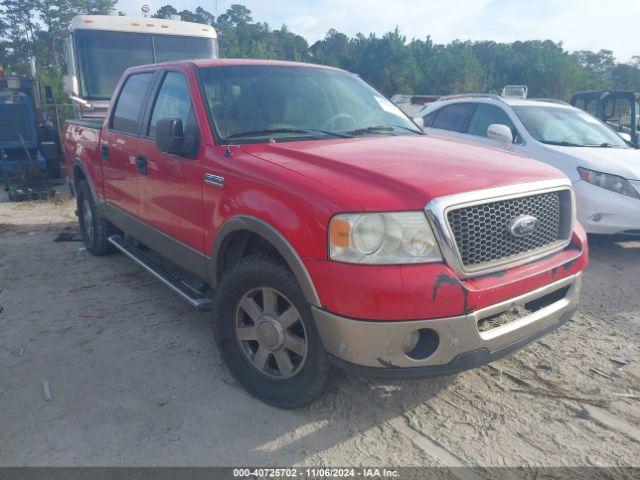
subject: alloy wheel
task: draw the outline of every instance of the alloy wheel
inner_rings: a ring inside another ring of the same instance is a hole
[[[263,374],[276,379],[288,379],[297,374],[304,364],[308,350],[307,334],[299,312],[289,299],[279,291],[268,287],[260,287],[245,294],[239,302],[236,314],[235,331],[242,352],[253,367]]]

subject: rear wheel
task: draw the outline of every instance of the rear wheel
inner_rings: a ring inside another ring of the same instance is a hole
[[[310,404],[325,391],[330,376],[331,366],[314,323],[310,307],[294,277],[285,266],[273,259],[260,255],[255,255],[246,258],[224,275],[218,292],[216,318],[216,341],[227,366],[238,382],[255,397],[278,408],[295,408]]]
[[[79,183],[77,191],[77,208],[82,238],[88,251],[95,255],[102,255],[113,252],[114,248],[108,241],[109,236],[115,234],[116,230],[112,224],[105,218],[102,212],[98,209],[90,188],[87,182],[84,180]]]

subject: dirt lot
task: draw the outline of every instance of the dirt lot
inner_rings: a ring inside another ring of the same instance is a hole
[[[229,377],[213,345],[210,314],[197,313],[121,254],[98,258],[86,254],[80,242],[53,242],[59,233],[76,231],[73,201],[63,199],[47,202],[0,205],[0,465],[317,465],[331,466],[452,465],[513,466],[640,465],[640,242],[595,239],[592,243],[591,264],[585,277],[581,312],[568,325],[526,349],[487,367],[435,380],[389,381],[364,379],[337,374],[332,392],[311,407],[295,411],[278,411],[251,398]],[[616,354],[631,357],[631,363],[622,367],[609,359]],[[46,401],[43,382],[48,384],[52,399]]]

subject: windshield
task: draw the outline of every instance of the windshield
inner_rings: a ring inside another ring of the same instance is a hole
[[[272,66],[251,65],[247,66],[210,67],[201,69],[200,73],[209,109],[219,136],[226,140],[240,143],[293,140],[334,137],[347,137],[365,135],[413,135],[422,133],[396,106],[355,75],[341,71],[312,67]]]
[[[92,99],[106,99],[110,98],[122,73],[129,67],[175,60],[213,58],[217,57],[216,39],[168,35],[159,35],[117,32],[89,31],[76,31],[75,33],[80,80],[83,98]]]
[[[514,106],[513,109],[529,133],[537,140],[543,143],[567,146],[586,147],[584,146],[615,147],[626,148],[626,144],[614,131],[592,115],[577,109],[551,106]]]

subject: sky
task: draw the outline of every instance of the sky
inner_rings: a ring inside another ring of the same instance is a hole
[[[611,49],[618,61],[625,62],[635,55],[640,55],[640,1],[636,0],[464,0],[281,0],[206,0],[136,1],[120,0],[118,8],[129,15],[139,15],[141,6],[146,3],[154,11],[168,3],[180,10],[185,8],[192,10],[200,6],[213,13],[223,13],[233,3],[241,3],[251,9],[254,21],[266,22],[275,29],[285,23],[291,31],[305,37],[310,44],[324,37],[330,27],[352,36],[360,32],[382,34],[398,26],[406,38],[424,38],[429,35],[437,43],[446,43],[452,40],[491,40],[499,42],[511,42],[516,40],[549,39],[562,43],[568,51]]]

